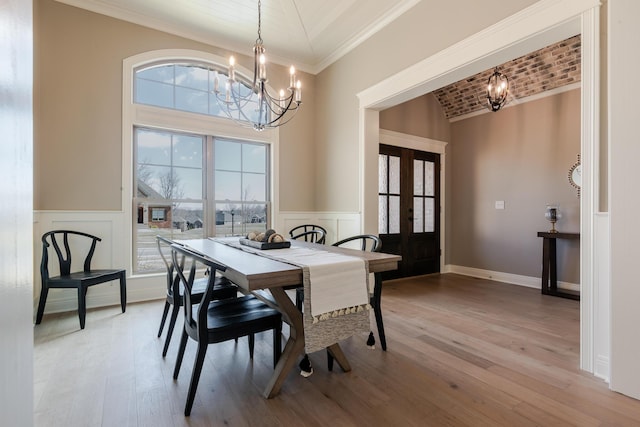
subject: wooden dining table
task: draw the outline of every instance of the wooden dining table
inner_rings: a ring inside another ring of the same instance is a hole
[[[303,355],[305,346],[302,314],[286,292],[288,288],[301,286],[303,279],[303,271],[301,267],[254,254],[229,245],[237,242],[238,238],[226,238],[182,240],[179,242],[227,267],[223,275],[239,286],[244,292],[253,294],[281,312],[284,320],[290,327],[290,333],[281,356],[263,393],[264,397],[270,398],[278,394],[283,383],[290,371],[294,368],[299,357]],[[401,257],[397,255],[328,246],[298,241],[291,241],[292,246],[317,247],[326,251],[341,253],[367,260],[370,273],[395,270]],[[327,348],[341,368],[346,372],[352,369],[338,342]]]

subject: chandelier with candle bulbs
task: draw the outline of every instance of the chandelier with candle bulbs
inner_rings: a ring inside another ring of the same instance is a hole
[[[498,67],[495,67],[494,72],[489,78],[487,83],[486,94],[487,107],[493,112],[496,112],[506,104],[509,91],[509,80],[505,74],[499,72]]]
[[[214,92],[219,105],[225,114],[230,118],[243,125],[249,125],[259,131],[280,126],[288,122],[301,106],[301,82],[297,80],[295,67],[291,66],[289,76],[289,86],[286,90],[281,90],[277,96],[269,93],[267,86],[267,78],[265,50],[261,36],[261,1],[258,0],[258,37],[253,47],[254,57],[254,64],[253,81],[248,89],[248,82],[244,83],[236,76],[235,59],[232,55],[229,60],[228,74],[225,83],[221,85],[219,76],[216,72],[214,83]],[[224,86],[224,91],[220,89]]]

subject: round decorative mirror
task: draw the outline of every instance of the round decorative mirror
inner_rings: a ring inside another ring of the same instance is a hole
[[[568,172],[568,179],[571,185],[578,190],[578,196],[580,196],[581,180],[581,168],[580,155],[578,155],[578,160],[571,167]]]

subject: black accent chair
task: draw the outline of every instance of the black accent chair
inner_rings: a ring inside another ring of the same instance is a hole
[[[291,239],[298,240],[302,240],[308,242],[321,244],[325,244],[327,232],[323,227],[316,225],[309,224],[305,224],[292,228],[289,232]]]
[[[184,287],[184,305],[185,321],[173,375],[174,381],[178,377],[188,338],[194,339],[198,345],[184,412],[186,417],[190,415],[208,345],[249,335],[249,349],[251,358],[253,358],[254,344],[254,334],[273,329],[273,357],[275,366],[281,354],[282,317],[279,312],[250,295],[230,299],[212,301],[216,272],[224,272],[226,267],[205,256],[194,252],[183,246],[175,244],[172,247],[172,259],[179,277]],[[196,272],[198,265],[209,269],[208,282],[200,303],[195,311],[192,293]],[[177,259],[183,255],[190,264],[189,268]]]
[[[86,298],[87,290],[91,286],[116,280],[120,280],[120,298],[122,313],[126,311],[126,269],[91,269],[91,263],[97,242],[101,241],[100,238],[86,233],[68,230],[55,230],[45,233],[42,237],[42,258],[40,267],[42,286],[36,318],[36,324],[41,324],[49,288],[76,288],[78,295],[78,313],[81,329],[85,328],[86,308]],[[72,255],[69,243],[70,235],[90,243],[89,249],[85,257],[83,270],[78,272],[71,272],[72,260]],[[48,249],[52,244],[55,249],[59,263],[60,276],[50,277],[49,270],[49,258]],[[60,246],[59,239],[63,243],[64,254]]]
[[[177,273],[172,260],[171,249],[171,244],[180,244],[158,235],[156,239],[158,250],[163,261],[166,267],[166,283],[167,287],[165,303],[160,325],[158,332],[158,338],[161,336],[169,310],[170,306],[173,306],[163,349],[162,356],[165,357],[168,350],[180,308],[184,303],[184,288]],[[212,299],[217,300],[232,298],[237,296],[238,288],[230,281],[224,277],[216,277],[212,294]],[[194,280],[191,297],[193,303],[199,303],[205,291],[208,281],[207,277]]]

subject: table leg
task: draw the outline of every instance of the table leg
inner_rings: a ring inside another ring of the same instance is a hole
[[[542,282],[542,286],[541,290],[542,294],[578,300],[580,299],[579,294],[558,290],[557,279],[557,246],[555,237],[543,237],[543,259]]]
[[[550,239],[546,238],[543,238],[543,252],[542,261],[543,265],[542,274],[542,278],[541,293],[545,295],[549,295],[549,265]]]
[[[549,287],[550,285],[550,293],[553,294],[557,293],[557,267],[556,244],[556,239],[547,239],[550,240],[549,255],[550,282]]]
[[[297,362],[297,358],[303,354],[304,350],[304,330],[302,317],[302,313],[298,310],[284,290],[283,288],[270,288],[270,291],[280,310],[285,320],[290,326],[290,335],[272,376],[263,394],[267,398],[273,397],[279,393],[281,387],[289,372],[293,369]]]
[[[339,365],[344,372],[349,372],[351,369],[350,365],[340,346],[336,343],[328,347],[327,350]]]

